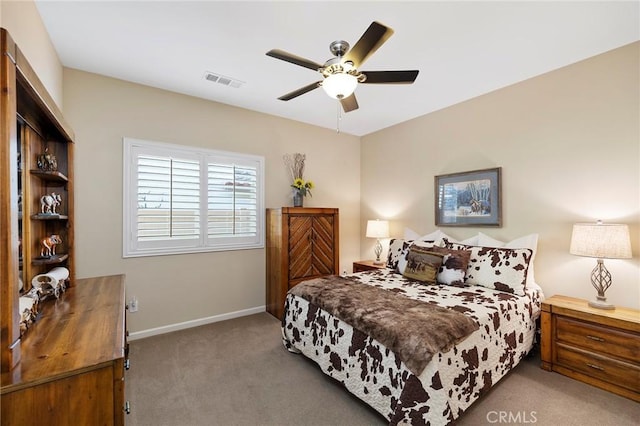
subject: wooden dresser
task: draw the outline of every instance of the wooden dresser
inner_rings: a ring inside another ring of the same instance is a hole
[[[125,412],[129,408],[124,399],[124,371],[128,368],[125,312],[124,276],[115,275],[105,277],[80,279],[59,298],[45,301],[42,305],[42,315],[22,337],[22,361],[11,371],[1,375],[1,425],[45,425],[50,426],[65,425],[123,425]]]
[[[266,222],[267,235],[266,262],[266,301],[267,311],[279,319],[282,319],[286,294],[288,290],[303,280],[327,275],[338,274],[339,268],[339,213],[337,208],[302,208],[285,207],[274,209],[267,209]]]
[[[614,310],[604,310],[589,307],[586,300],[557,295],[547,299],[542,303],[541,326],[541,356],[543,369],[556,372],[640,402],[640,310],[618,307]]]

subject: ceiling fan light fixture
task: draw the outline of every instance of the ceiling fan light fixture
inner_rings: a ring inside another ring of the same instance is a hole
[[[357,78],[353,75],[344,73],[338,73],[327,76],[322,83],[322,87],[329,96],[335,99],[341,99],[349,97],[356,89],[358,82]]]

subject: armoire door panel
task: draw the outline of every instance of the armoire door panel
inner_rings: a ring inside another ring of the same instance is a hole
[[[314,275],[332,275],[333,271],[331,265],[327,263],[327,259],[314,256],[312,260]]]
[[[312,260],[312,218],[307,216],[291,216],[289,219],[289,279],[293,280],[313,275]]]
[[[308,252],[301,256],[297,257],[291,257],[289,265],[289,279],[293,280],[311,276],[315,275],[314,274],[313,265],[311,252],[309,249]]]
[[[313,218],[308,216],[289,216],[289,238],[290,242],[296,242],[305,239],[309,238],[312,227]]]
[[[320,238],[314,237],[316,238],[312,238],[313,253],[317,255],[322,255],[330,259],[330,264],[333,260],[333,245],[331,240],[327,240]]]
[[[329,216],[320,216],[315,218],[314,219],[312,224],[315,236],[316,237],[329,242],[333,241],[333,218]]]

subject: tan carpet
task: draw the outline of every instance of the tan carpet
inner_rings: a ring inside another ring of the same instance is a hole
[[[382,425],[387,423],[380,415],[350,394],[336,382],[323,374],[315,363],[286,351],[281,343],[279,321],[267,313],[249,316],[131,342],[131,367],[126,377],[126,397],[131,402],[132,412],[126,419],[128,426],[283,425]],[[612,426],[637,425],[640,418],[640,404],[554,373],[540,370],[538,356],[530,356],[511,373],[497,384],[491,392],[471,407],[456,424],[464,426],[520,424],[582,426]]]

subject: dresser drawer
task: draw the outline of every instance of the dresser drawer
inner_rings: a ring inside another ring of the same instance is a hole
[[[561,344],[556,344],[555,363],[570,369],[610,383],[614,383],[618,386],[631,390],[635,392],[640,392],[640,366],[617,360]]]
[[[600,326],[590,323],[576,321],[562,316],[556,316],[556,341],[578,346],[587,350],[613,356],[624,359],[637,364],[640,363],[639,355],[640,353],[640,336],[634,333]]]

